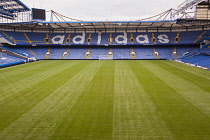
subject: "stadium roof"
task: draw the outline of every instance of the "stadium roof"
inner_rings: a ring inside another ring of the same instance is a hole
[[[165,28],[169,29],[176,28],[186,28],[191,28],[198,27],[198,28],[206,26],[210,27],[210,20],[197,20],[194,18],[181,19],[177,19],[173,20],[171,17],[174,11],[177,12],[177,10],[171,9],[168,10],[162,13],[145,19],[133,21],[83,21],[67,17],[60,14],[56,12],[51,10],[51,18],[52,20],[54,15],[58,21],[54,22],[55,21],[50,22],[30,20],[32,18],[28,18],[26,19],[30,19],[25,22],[17,22],[13,20],[10,21],[12,22],[6,23],[0,23],[0,28],[5,29],[20,29],[35,30],[33,29],[41,30],[45,29],[46,30],[63,29],[61,30],[75,30],[77,29],[82,31],[88,29],[92,30],[96,29],[100,30],[101,29],[105,30],[108,29],[133,29],[131,30],[136,29],[151,28],[149,29],[155,28],[153,29]],[[29,11],[31,10],[24,4],[19,0],[0,0],[0,16],[12,16],[16,15],[12,13],[20,12]],[[187,7],[184,5],[195,4],[196,1],[197,2],[196,4],[206,0],[188,0],[183,3],[182,7]],[[170,17],[170,20],[166,20],[166,17]],[[66,21],[70,19],[71,21]],[[157,20],[152,20],[155,19]]]
[[[0,3],[1,9],[7,10],[7,11],[12,13],[15,12],[30,11],[30,9],[23,3],[19,0],[0,0]]]
[[[176,16],[174,15],[181,13],[186,10],[192,8],[200,3],[208,1],[209,0],[187,0],[185,1],[181,4],[179,5],[177,10],[171,14],[173,15],[171,16]]]
[[[41,28],[50,29],[96,29],[105,28],[103,29],[116,28],[126,29],[135,28],[155,28],[159,27],[166,28],[182,28],[186,27],[203,26],[210,25],[210,21],[208,20],[185,20],[181,19],[179,20],[175,20],[169,21],[171,20],[165,21],[110,21],[86,22],[30,22],[10,23],[0,23],[0,27],[4,27],[21,28],[32,28],[43,29]]]
[[[0,17],[8,18],[12,18],[16,16],[12,13],[20,12],[29,11],[31,10],[24,4],[19,0],[0,0]]]
[[[177,25],[175,22],[177,21],[109,21],[107,22],[67,22],[69,23],[63,22],[59,22],[45,23],[48,24],[50,27],[55,28],[89,28],[125,28],[123,29],[130,28],[153,27],[170,27],[175,26],[179,27],[183,25]]]

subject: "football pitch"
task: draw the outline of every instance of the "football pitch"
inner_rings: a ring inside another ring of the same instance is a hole
[[[71,140],[139,140],[147,139],[182,140],[206,140],[210,139],[210,72],[183,64],[172,61],[134,60],[118,60],[114,61],[102,60],[58,60],[54,61],[42,61],[1,69],[0,70],[0,140],[25,140],[23,139],[38,140],[64,139]]]

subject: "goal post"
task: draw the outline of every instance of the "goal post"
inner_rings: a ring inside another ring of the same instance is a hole
[[[99,55],[99,60],[113,60],[113,55]]]

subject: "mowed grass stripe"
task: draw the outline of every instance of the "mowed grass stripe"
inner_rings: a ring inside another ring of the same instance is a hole
[[[186,80],[193,84],[198,86],[204,90],[207,90],[205,91],[210,92],[210,72],[206,70],[196,68],[191,66],[185,65],[186,69],[180,68],[182,67],[177,67],[177,63],[172,61],[161,61],[158,63],[153,62],[153,63],[174,74],[181,78]],[[197,71],[196,73],[192,73],[193,71]]]
[[[118,61],[115,66],[114,99],[114,127],[113,138],[116,140],[128,140],[151,139],[169,139],[173,138],[172,134],[169,131],[165,122],[157,112],[158,111],[150,98],[139,81],[136,76],[138,74],[133,72],[128,64],[132,65],[133,61]],[[141,72],[141,70],[138,71]]]
[[[66,124],[66,119],[69,119],[69,113],[72,113],[71,110],[73,107],[78,105],[77,101],[83,93],[84,94],[87,87],[100,67],[101,67],[101,63],[95,61],[90,63],[87,67],[77,73],[71,78],[69,76],[72,71],[71,70],[69,74],[65,73],[59,73],[66,76],[70,79],[62,85],[37,104],[24,114],[18,119],[11,123],[2,133],[0,138],[5,139],[21,139],[19,140],[26,139],[49,139],[52,134],[58,134],[58,126],[63,123]],[[62,134],[59,139],[69,138]]]
[[[114,88],[113,83],[114,85],[114,67],[115,61],[98,61],[103,64],[95,75],[91,82],[89,83],[87,88],[75,104],[75,105],[68,113],[62,124],[57,128],[57,132],[50,138],[55,139],[67,139],[94,140],[103,139],[108,140],[112,139],[113,123],[113,105],[114,101],[113,96]],[[88,74],[91,71],[87,71]]]
[[[69,67],[66,64],[66,68],[61,71],[54,73],[49,77],[45,80],[41,81],[30,88],[24,90],[16,94],[12,97],[1,102],[0,105],[0,122],[2,122],[0,125],[0,131],[4,129],[12,122],[16,119],[21,116],[32,107],[51,94],[51,93],[62,85],[77,74],[79,72],[89,65],[92,61],[79,61],[81,62],[77,64],[73,67]]]
[[[167,69],[168,64],[164,64],[164,66],[159,62],[160,63],[151,62],[152,67],[148,67],[148,71],[149,70],[159,78],[166,84],[167,84],[174,89],[178,93],[182,96],[193,105],[198,108],[201,112],[203,112],[206,117],[209,118],[210,116],[210,91],[207,91],[203,86],[199,87],[202,83],[206,88],[210,88],[210,81],[206,81],[204,78],[203,81],[197,77],[196,76],[196,81],[188,79],[192,79],[191,74],[181,73],[176,69]],[[210,72],[206,71],[204,72],[208,73]],[[208,122],[203,122],[206,123]]]
[[[8,102],[6,101],[11,99],[9,98],[14,98],[14,95],[19,96],[19,93],[25,90],[33,88],[33,86],[35,86],[41,82],[47,79],[48,79],[56,73],[58,73],[64,70],[68,67],[71,67],[81,62],[76,61],[70,62],[72,63],[61,61],[54,61],[58,63],[53,63],[52,65],[51,61],[49,66],[48,62],[45,62],[45,65],[49,67],[40,67],[39,70],[35,69],[34,73],[29,74],[27,71],[23,72],[27,74],[26,75],[24,74],[18,75],[18,74],[13,76],[7,80],[7,84],[5,86],[4,81],[5,80],[1,81],[0,82],[2,86],[1,85],[0,101],[3,102],[3,101]],[[10,74],[4,74],[8,76]],[[26,65],[22,66],[25,67],[25,66]],[[18,68],[17,71],[18,73]],[[37,74],[36,72],[37,70]],[[33,65],[32,66],[33,68]]]
[[[7,90],[8,89],[14,88],[14,86],[10,86],[10,84],[27,78],[36,74],[40,71],[40,74],[42,71],[40,70],[48,70],[43,68],[44,67],[54,66],[55,62],[52,61],[52,62],[47,63],[43,61],[38,61],[33,63],[22,65],[0,69],[1,74],[0,77],[1,81],[0,79],[1,86],[0,91],[0,96],[3,92],[4,94]],[[11,87],[7,87],[7,89],[3,89],[3,88],[5,85]],[[42,69],[39,68],[42,67]],[[21,86],[20,83],[19,86]],[[30,66],[33,65],[32,67]],[[33,80],[32,78],[31,80]]]
[[[6,73],[8,72],[3,69],[0,71],[3,73],[0,79],[1,79],[0,84],[1,82],[1,89],[0,89],[2,92],[0,93],[0,97],[2,97],[4,95],[8,96],[9,94],[13,94],[17,93],[26,88],[30,88],[34,85],[41,81],[46,79],[53,75],[54,73],[59,72],[65,69],[66,69],[67,65],[69,67],[78,63],[80,63],[75,61],[70,63],[62,61],[52,61],[57,63],[51,63],[49,60],[49,63],[47,62],[42,63],[39,68],[35,68],[38,67],[33,63],[29,64],[33,66],[31,68],[28,73],[28,69],[24,71],[19,72],[19,69],[17,69],[10,77],[10,73]],[[24,67],[27,65],[21,65]],[[39,62],[38,62],[36,63],[41,63]],[[8,77],[9,75],[9,79]],[[16,67],[15,68],[16,70]]]
[[[208,85],[201,86],[201,84],[196,84],[196,79],[190,82],[190,78],[200,79],[197,82],[202,82],[202,78],[207,83],[209,72],[204,76],[200,75],[208,71],[201,71],[196,68],[185,66],[179,69],[179,63],[168,63],[171,61],[141,61],[132,61],[44,61],[27,65],[22,65],[14,68],[13,72],[17,72],[16,80],[27,84],[27,80],[34,79],[31,86],[26,87],[25,84],[19,85],[13,80],[10,81],[17,90],[8,85],[8,89],[2,95],[0,92],[0,100],[3,99],[0,103],[0,139],[4,140],[11,139],[34,139],[38,140],[43,139],[79,139],[83,140],[114,139],[112,140],[135,139],[209,139],[209,103]],[[16,75],[9,71],[7,76],[12,75],[12,77]],[[21,73],[26,75],[22,78]],[[26,70],[20,73],[19,70]],[[55,62],[61,62],[56,64]],[[38,64],[40,63],[40,69]],[[36,69],[38,73],[34,71]]]
[[[153,65],[151,65],[150,61],[134,61],[130,66],[138,78],[139,81],[143,86],[148,95],[153,102],[155,104],[158,111],[158,114],[161,114],[163,120],[164,120],[174,137],[174,139],[205,139],[209,138],[209,124],[208,120],[205,115],[198,110],[195,106],[190,103],[182,96],[167,84],[162,81],[157,75],[151,72],[156,70],[154,68],[153,70]]]
[[[203,79],[201,78],[208,80],[206,79],[210,80],[210,72],[207,71],[199,68],[194,68],[196,67],[191,66],[181,63],[180,63],[173,61],[160,61],[160,65],[161,65],[164,67],[162,68],[166,68],[164,66],[163,64],[167,64],[165,66],[166,66],[170,69],[176,69],[178,73],[179,70],[181,73],[185,72],[189,73],[186,75],[190,74],[192,77],[196,76],[195,80],[197,78],[201,79],[199,78]]]
[[[37,71],[41,70],[40,68],[41,66],[44,70],[44,68],[56,63],[58,62],[54,61],[48,61],[46,64],[46,61],[36,61],[38,62],[29,63],[15,66],[5,68],[1,69],[0,68],[2,75],[0,75],[0,77],[2,79],[4,78],[2,77],[1,76],[4,76],[6,78],[12,79],[13,75],[21,74],[25,74],[27,71],[27,73],[29,72],[33,72],[34,70]],[[33,67],[30,66],[34,65],[33,66]],[[22,66],[24,65],[24,67]]]
[[[2,69],[0,70],[2,74],[1,74],[0,78],[2,83],[2,86],[7,85],[11,83],[21,79],[22,80],[26,78],[28,78],[28,76],[35,75],[42,72],[52,69],[55,69],[56,65],[54,64],[58,63],[60,64],[56,66],[58,66],[65,62],[58,61],[54,61],[46,63],[45,61],[37,61],[39,62],[28,63],[30,64],[25,64],[21,65],[22,67],[10,67],[5,69]],[[11,70],[10,72],[11,68],[13,68],[12,71]],[[23,66],[23,68],[25,68],[26,69],[22,69]],[[30,66],[33,65],[33,67]],[[15,72],[14,70],[15,68]]]

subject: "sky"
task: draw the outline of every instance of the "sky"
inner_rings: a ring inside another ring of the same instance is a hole
[[[98,20],[102,21],[111,20],[137,20],[153,16],[172,8],[177,9],[178,5],[185,1],[186,0],[20,0],[30,8],[39,8],[49,10],[53,10],[61,14],[69,17],[78,19],[82,20],[91,21]],[[50,16],[48,13],[48,17]]]

